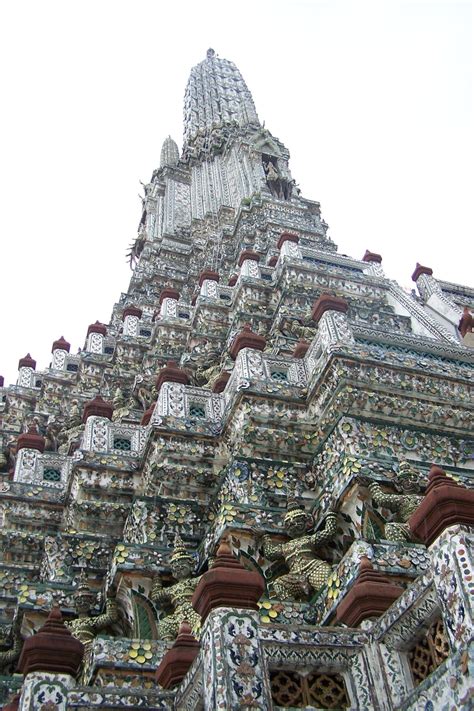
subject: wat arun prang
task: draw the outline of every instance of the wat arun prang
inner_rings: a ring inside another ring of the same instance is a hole
[[[440,280],[429,267],[417,264],[412,276],[418,292],[410,294],[384,275],[381,255],[368,250],[361,259],[338,255],[317,202],[304,197],[290,171],[288,150],[259,120],[251,94],[236,66],[211,51],[191,72],[185,94],[183,150],[169,137],[163,143],[160,164],[145,187],[138,233],[128,252],[133,273],[107,324],[91,320],[82,350],[74,356],[63,336],[53,343],[51,366],[40,372],[30,354],[20,359],[17,384],[0,388],[0,457],[1,581],[0,697],[6,709],[259,709],[293,708],[410,709],[468,709],[473,617],[472,526],[474,522],[472,409],[469,390],[474,354],[473,316],[474,290]]]

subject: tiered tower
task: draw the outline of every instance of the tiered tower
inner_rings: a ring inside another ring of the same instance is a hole
[[[1,387],[0,576],[1,613],[0,694],[7,708],[36,709],[154,708],[187,710],[301,708],[404,709],[468,708],[472,626],[473,438],[469,383],[472,378],[474,290],[435,279],[431,269],[417,264],[413,277],[420,295],[408,293],[384,275],[380,255],[367,251],[362,260],[341,256],[327,234],[319,203],[303,197],[289,170],[289,150],[259,122],[252,96],[236,66],[208,49],[206,59],[193,69],[186,89],[183,150],[168,136],[163,145],[159,166],[146,186],[138,234],[129,251],[133,274],[128,289],[114,306],[109,323],[90,324],[82,351],[73,355],[64,337],[53,342],[51,366],[40,372],[30,354],[20,360],[17,384]]]

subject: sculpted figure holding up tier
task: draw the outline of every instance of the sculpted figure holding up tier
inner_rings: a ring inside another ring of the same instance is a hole
[[[79,402],[77,399],[73,399],[70,406],[67,420],[66,420],[64,429],[67,430],[72,429],[82,424],[82,414],[79,406]]]
[[[13,640],[12,644],[6,649],[2,649],[0,652],[0,672],[14,662],[20,657],[23,641],[20,630],[21,630],[22,614],[18,614],[13,624],[11,632]],[[7,646],[3,644],[3,640],[0,640],[0,646]]]
[[[295,501],[289,501],[284,519],[284,527],[291,540],[284,543],[274,543],[268,535],[263,535],[263,554],[270,560],[284,559],[289,569],[289,573],[282,575],[275,580],[273,585],[276,599],[284,600],[304,597],[313,592],[317,592],[326,582],[332,571],[331,565],[317,555],[317,547],[335,540],[337,515],[333,509],[327,515],[324,529],[312,534],[307,534],[310,517]]]
[[[95,599],[95,595],[90,589],[86,580],[82,577],[74,593],[74,598],[75,608],[77,615],[76,619],[65,622],[73,635],[86,646],[86,650],[98,633],[100,631],[118,620],[118,607],[115,598],[115,590],[113,587],[109,588],[105,612],[97,616],[91,616],[91,610]]]
[[[164,589],[160,577],[155,578],[151,593],[151,598],[154,604],[159,607],[161,602],[170,601],[174,611],[159,622],[157,630],[159,639],[168,640],[173,640],[177,637],[180,625],[185,621],[190,625],[195,636],[199,635],[201,623],[201,618],[191,605],[191,599],[200,577],[190,577],[195,565],[193,555],[188,552],[181,538],[177,536],[173,552],[170,559],[170,564],[173,575],[178,582]]]
[[[273,196],[278,198],[282,197],[281,192],[280,180],[280,176],[272,162],[270,160],[264,164],[264,169],[266,177],[267,184]]]
[[[7,472],[12,475],[15,471],[16,457],[16,439],[11,439],[5,446],[3,453],[0,449],[0,472]]]
[[[394,481],[396,489],[401,493],[395,494],[386,493],[377,482],[370,482],[368,486],[372,499],[377,505],[387,508],[395,514],[394,520],[385,524],[385,540],[400,542],[413,540],[407,521],[422,501],[423,497],[420,493],[420,487],[417,474],[408,461],[401,461],[398,472]]]

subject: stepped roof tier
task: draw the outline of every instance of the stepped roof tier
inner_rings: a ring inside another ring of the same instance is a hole
[[[206,58],[192,70],[185,93],[183,150],[169,137],[164,141],[158,166],[144,188],[143,207],[129,254],[132,273],[129,286],[113,306],[108,324],[99,323],[91,312],[82,350],[72,354],[68,341],[53,332],[51,366],[39,371],[30,353],[19,361],[17,383],[0,387],[0,706],[22,709],[227,709],[336,708],[371,709],[468,708],[473,620],[472,593],[473,480],[472,389],[474,289],[444,281],[430,267],[417,264],[412,276],[417,289],[409,293],[383,273],[383,244],[370,245],[363,256],[339,255],[317,201],[304,197],[290,171],[288,148],[259,121],[250,91],[236,66],[209,49]],[[38,653],[33,666],[23,663],[31,650],[40,649],[53,618],[75,659],[48,666]]]

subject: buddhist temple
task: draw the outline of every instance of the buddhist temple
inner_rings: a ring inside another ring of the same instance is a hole
[[[318,201],[304,196],[291,170],[289,148],[260,121],[252,94],[236,65],[211,49],[191,71],[185,93],[183,144],[166,136],[144,193],[137,231],[128,251],[132,276],[104,324],[92,312],[80,351],[72,352],[65,322],[63,334],[51,333],[51,364],[41,371],[36,365],[46,353],[20,354],[16,383],[0,383],[0,707],[22,711],[71,711],[157,709],[184,711],[309,709],[410,710],[472,709],[474,462],[472,383],[474,355],[474,289],[445,281],[428,264],[407,264],[414,290],[404,289],[383,272],[383,242],[368,245],[364,255],[342,256],[331,238]]]

